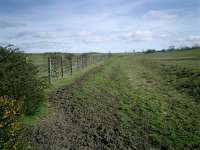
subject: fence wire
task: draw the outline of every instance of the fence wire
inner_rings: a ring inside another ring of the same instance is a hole
[[[57,80],[64,78],[65,78],[70,75],[73,75],[74,72],[78,71],[87,67],[93,64],[97,64],[102,62],[109,57],[111,57],[107,54],[75,54],[77,55],[69,54],[53,53],[50,53],[46,54],[30,54],[30,58],[35,65],[38,66],[39,74],[41,77],[46,78],[47,81],[48,79],[49,84],[51,84]]]

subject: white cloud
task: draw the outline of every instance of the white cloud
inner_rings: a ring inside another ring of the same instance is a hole
[[[16,27],[25,26],[27,25],[23,23],[20,23],[9,21],[0,20],[0,29],[4,29]]]
[[[66,49],[70,49],[71,48],[70,43],[65,42],[51,41],[35,41],[37,42],[27,41],[29,42],[25,41],[27,42],[22,42],[17,44],[17,45],[15,46],[20,47],[23,49],[29,49],[29,52],[44,52],[46,51],[51,52],[51,51],[53,52],[58,51],[62,52],[66,52]]]
[[[186,39],[186,41],[191,42],[195,42],[200,43],[200,35],[196,35],[194,36],[193,34],[192,36],[188,36],[190,37]]]
[[[177,47],[182,47],[189,46],[200,45],[200,35],[191,35],[187,37],[179,38],[170,43],[174,43],[171,45],[175,45]]]
[[[34,36],[32,37],[39,38],[49,39],[54,38],[63,38],[71,36],[70,34],[61,32],[40,32],[32,35]]]
[[[1,32],[0,37],[0,41],[16,44],[23,42],[19,47],[25,50],[33,49],[61,49],[69,46],[73,49],[82,51],[83,48],[88,49],[101,49],[101,48],[114,50],[119,49],[132,49],[132,47],[140,49],[155,47],[159,48],[163,48],[170,43],[176,43],[177,39],[183,39],[178,43],[195,43],[199,42],[199,36],[188,36],[190,35],[194,35],[199,32],[198,12],[192,9],[183,9],[179,7],[171,6],[163,6],[167,1],[162,3],[162,7],[160,2],[152,0],[103,0],[98,2],[89,0],[81,1],[74,1],[66,2],[62,0],[58,2],[46,4],[31,8],[30,10],[26,10],[23,14],[18,14],[10,13],[5,16],[1,13],[0,18],[0,28]]]
[[[112,32],[108,34],[104,34],[92,32],[85,31],[75,32],[41,32],[37,33],[29,32],[23,32],[19,33],[15,36],[12,37],[15,38],[21,38],[31,37],[37,40],[51,40],[55,41],[60,39],[61,40],[80,42],[87,44],[96,43],[101,43],[117,41],[121,40],[130,41],[149,41],[157,39],[162,39],[167,37],[168,36],[164,33],[157,32],[149,30],[137,30],[133,32],[128,31],[124,32]]]
[[[13,36],[11,36],[9,37],[13,39],[26,38],[30,38],[30,37],[37,40],[57,40],[62,39],[60,40],[74,41],[86,43],[101,43],[113,40],[112,34],[111,36],[107,36],[92,32],[85,31],[75,32],[58,32],[54,31],[56,32],[41,32],[37,33],[31,32],[20,32]]]
[[[143,16],[147,17],[145,18],[149,18],[149,17],[153,19],[160,19],[169,20],[177,18],[177,16],[174,12],[170,11],[155,10],[151,10]]]
[[[131,33],[127,33],[121,36],[123,39],[131,41],[149,41],[153,40],[157,38],[163,38],[167,37],[167,35],[162,33],[156,33],[152,31],[148,30],[136,30],[136,31]]]

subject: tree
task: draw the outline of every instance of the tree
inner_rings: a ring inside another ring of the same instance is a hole
[[[170,45],[172,46],[169,46],[168,50],[171,51],[175,50],[175,46],[174,45]]]
[[[157,51],[153,49],[149,49],[146,51],[144,52],[148,54],[151,53],[155,53]]]

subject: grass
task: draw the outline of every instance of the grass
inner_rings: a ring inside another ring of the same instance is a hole
[[[176,51],[167,52],[163,52],[151,54],[150,53],[151,57],[163,58],[167,58],[167,57],[171,58],[175,58],[179,57],[177,58],[184,57],[200,57],[200,49],[196,49],[192,50],[188,50]]]
[[[44,54],[29,54],[31,55],[27,55],[29,56],[29,60],[34,64],[37,66],[38,66],[40,76],[48,77],[48,56]]]
[[[180,91],[189,94],[189,95],[194,97],[196,101],[199,101],[200,97],[200,50],[191,50],[189,51],[169,52],[161,54],[160,53],[151,55],[150,54],[147,59],[146,54],[145,57],[146,57],[144,63],[154,71],[158,73],[158,74],[162,74],[163,77],[166,78],[167,82],[175,87]]]
[[[49,114],[49,107],[47,102],[43,100],[43,101],[39,106],[37,110],[34,115],[29,116],[25,115],[22,115],[19,120],[20,120],[20,123],[28,125],[33,125],[37,123],[37,121],[44,117],[47,117]]]
[[[65,75],[63,79],[54,80],[53,84],[49,85],[49,86],[45,91],[45,97],[47,97],[49,93],[53,92],[62,87],[65,86],[69,85],[75,81],[81,76],[85,73],[97,66],[98,65],[92,64],[87,67],[82,69],[76,70],[73,73],[73,75],[67,74],[69,75]],[[47,101],[48,100],[41,100],[41,103],[38,108],[34,115],[29,116],[25,115],[21,116],[19,120],[23,124],[33,125],[37,123],[37,121],[52,114],[54,110],[52,110]],[[32,62],[39,67],[40,72],[42,72],[41,74],[45,75],[47,70],[44,69],[45,64],[46,64],[47,57],[45,54],[44,56],[40,54],[32,54],[31,57]]]
[[[96,74],[89,80],[87,80],[81,88],[75,92],[74,97],[84,97],[84,101],[77,101],[82,107],[78,109],[84,109],[84,111],[92,114],[98,118],[100,114],[103,114],[105,120],[111,116],[111,122],[116,117],[120,123],[119,122],[120,129],[123,135],[119,135],[122,139],[122,145],[126,145],[125,149],[142,146],[145,149],[190,149],[199,148],[200,144],[200,129],[199,104],[195,102],[195,98],[191,97],[186,93],[179,91],[173,84],[169,84],[164,75],[158,71],[153,70],[154,65],[150,68],[144,61],[147,61],[146,55],[140,55],[136,56],[114,57],[110,62],[101,72]],[[148,58],[150,62],[152,58]]]
[[[67,134],[69,137],[66,140],[70,139],[70,136],[77,140],[73,146],[81,144],[79,137],[85,141],[89,149],[96,144],[97,148],[99,143],[102,149],[164,149],[177,150],[200,149],[200,105],[198,98],[200,78],[200,72],[195,63],[191,63],[190,60],[185,59],[181,64],[176,61],[172,64],[160,59],[179,59],[185,57],[199,57],[199,50],[191,51],[171,52],[152,54],[144,54],[120,56],[114,56],[103,66],[95,73],[87,74],[87,77],[73,86],[69,93],[67,93],[65,98],[58,99],[64,104],[57,107],[62,110],[57,111],[58,118],[55,122],[55,132],[56,136],[60,136],[60,132],[56,130],[57,128],[56,124],[62,125],[62,130],[67,125],[71,126],[70,130],[74,131]],[[75,81],[82,73],[77,73],[77,77],[66,79],[65,82],[58,82],[48,91],[53,91],[59,87]],[[66,134],[63,134],[61,137],[65,138]],[[72,144],[68,140],[68,144]],[[198,62],[200,60],[194,60]]]
[[[54,81],[54,83],[50,85],[48,89],[45,91],[48,93],[52,92],[63,86],[64,86],[68,85],[72,83],[82,75],[88,71],[96,67],[96,65],[91,65],[86,68],[81,69],[72,73],[74,74],[72,75],[65,76],[65,78],[58,80]]]
[[[149,56],[150,58],[155,60],[163,64],[170,65],[175,65],[182,68],[186,68],[190,70],[199,71],[200,71],[200,53],[200,49],[196,49],[194,50],[176,51],[169,52],[163,53],[150,54]]]
[[[146,131],[146,137],[149,141],[151,146],[158,148],[164,147],[170,149],[184,149],[184,147],[190,148],[193,146],[199,145],[199,140],[198,134],[191,134],[192,130],[200,130],[196,126],[200,123],[195,121],[198,117],[198,110],[199,106],[194,102],[193,98],[184,93],[180,93],[175,87],[167,82],[162,73],[161,75],[159,71],[155,72],[152,68],[157,67],[152,64],[151,69],[147,64],[142,62],[141,58],[135,58],[136,60],[131,67],[135,68],[130,71],[130,78],[132,82],[132,86],[133,90],[136,93],[134,97],[139,99],[136,101],[137,107],[139,107],[144,119],[144,127]]]

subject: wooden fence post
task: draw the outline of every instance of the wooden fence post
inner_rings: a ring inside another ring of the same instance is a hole
[[[76,62],[77,66],[77,71],[79,68],[79,56],[76,56],[76,58],[77,64]]]
[[[84,67],[83,64],[83,55],[81,55],[81,63],[82,69]]]
[[[72,66],[73,68],[72,64],[73,66],[72,62],[73,64],[72,60],[73,61],[72,57],[70,57],[70,74],[72,75],[73,70]]]
[[[85,63],[86,61],[85,66],[86,68],[88,64],[88,55],[85,56]]]
[[[60,62],[61,60],[61,73],[62,79],[64,77],[63,66],[63,56],[61,54],[60,60],[61,58]]]
[[[49,56],[48,59],[48,76],[49,84],[51,84],[51,56]]]

